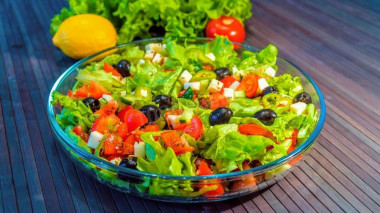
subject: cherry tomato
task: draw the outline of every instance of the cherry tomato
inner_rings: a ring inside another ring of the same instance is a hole
[[[227,36],[230,41],[238,42],[241,43],[244,41],[245,35],[245,30],[242,24],[237,18],[223,16],[217,19],[213,19],[209,21],[206,27],[206,37],[215,38],[215,34],[225,36]]]
[[[198,139],[202,136],[204,132],[203,125],[201,120],[198,116],[194,116],[192,119],[190,124],[184,123],[180,124],[177,126],[176,126],[175,130],[180,130],[196,139]]]
[[[217,180],[216,183],[205,184],[201,184],[201,187],[216,185],[217,187],[215,190],[209,191],[204,194],[207,196],[211,196],[220,195],[224,194],[224,189],[222,185],[220,184],[220,180]],[[198,172],[199,176],[210,175],[214,174],[213,173],[211,169],[210,169],[208,165],[205,161],[201,161],[201,162],[198,168]]]
[[[125,114],[124,118],[124,122],[128,125],[128,129],[130,132],[135,130],[139,127],[147,123],[148,121],[147,117],[140,111],[135,109],[129,109]]]
[[[124,122],[125,113],[130,109],[132,109],[134,108],[130,105],[128,105],[126,106],[118,112],[117,116],[119,117],[121,122]]]
[[[257,75],[252,73],[253,74],[248,74],[248,75],[244,77],[240,84],[236,89],[236,91],[245,91],[247,97],[252,98],[256,94],[258,87],[258,79]]]

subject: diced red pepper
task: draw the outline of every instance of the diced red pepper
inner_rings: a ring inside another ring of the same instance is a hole
[[[292,143],[290,147],[288,148],[287,152],[288,154],[295,149],[295,147],[297,143],[298,130],[296,129],[294,129],[291,137],[292,141]]]
[[[209,64],[205,65],[202,66],[204,70],[213,71],[214,69],[213,70],[213,65],[207,65]]]

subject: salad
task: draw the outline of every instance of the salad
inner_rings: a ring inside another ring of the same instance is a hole
[[[277,47],[270,45],[258,52],[244,51],[239,55],[234,49],[234,45],[225,37],[218,37],[204,44],[196,45],[189,42],[179,42],[172,38],[166,38],[164,43],[151,43],[142,48],[136,45],[130,45],[98,62],[93,62],[78,71],[74,87],[65,94],[54,91],[52,95],[52,105],[61,105],[62,109],[56,116],[56,121],[74,143],[85,151],[119,166],[150,173],[178,176],[201,176],[239,171],[266,164],[287,155],[308,138],[317,122],[319,113],[312,101],[311,95],[304,91],[300,77],[288,74],[276,75]],[[208,196],[220,195],[229,190],[236,190],[256,184],[259,180],[248,178],[229,186],[219,183],[195,185],[189,183],[176,183],[158,184],[154,179],[135,183],[121,174],[110,176],[113,181],[135,184],[139,190],[147,190],[154,195],[170,195],[193,196],[202,194]]]

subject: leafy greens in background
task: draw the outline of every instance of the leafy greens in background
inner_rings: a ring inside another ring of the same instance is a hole
[[[166,32],[165,36],[204,36],[204,30],[209,20],[217,18],[223,15],[235,17],[243,23],[247,19],[251,17],[251,10],[252,6],[249,0],[211,0],[209,1],[197,0],[106,0],[68,0],[69,8],[63,8],[60,13],[55,15],[51,21],[50,32],[53,36],[62,22],[69,17],[79,14],[87,14],[85,13],[97,14],[110,20],[118,31],[119,43],[125,43],[137,38],[145,38],[152,37],[150,30],[162,27]]]

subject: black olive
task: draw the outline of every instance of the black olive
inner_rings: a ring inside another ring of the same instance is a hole
[[[123,76],[121,77],[126,77],[130,76],[130,72],[131,64],[128,60],[123,59],[121,60],[120,60],[116,66],[116,70]]]
[[[158,95],[153,98],[153,101],[157,104],[159,104],[159,107],[161,110],[172,107],[173,103],[172,98],[170,96],[164,95]]]
[[[269,109],[262,109],[254,114],[253,117],[259,120],[264,124],[268,126],[273,124],[275,119],[277,116],[277,115],[273,110]]]
[[[295,98],[294,102],[303,102],[307,104],[310,104],[312,101],[311,95],[305,92],[301,92],[303,93],[298,94]]]
[[[214,72],[216,73],[218,81],[219,80],[220,80],[224,78],[229,75],[230,75],[230,73],[229,69],[225,67],[223,67],[216,69]]]
[[[133,169],[136,169],[137,165],[137,157],[132,157],[130,158],[126,158],[121,161],[119,165],[119,166]]]
[[[230,119],[233,115],[233,114],[232,110],[226,107],[220,107],[211,112],[209,119],[210,126],[211,125],[224,124],[228,123]]]
[[[157,106],[153,105],[146,105],[148,106],[143,106],[140,110],[147,118],[149,122],[154,122],[159,119],[161,115],[161,111],[160,110]]]
[[[164,27],[155,25],[153,25],[153,26],[149,28],[148,32],[150,33],[151,37],[162,37],[164,36],[166,32]]]
[[[279,93],[278,89],[274,86],[269,86],[265,88],[262,92],[262,96],[263,96],[270,93]]]
[[[85,99],[84,98],[83,102],[87,107],[88,105],[93,112],[94,112],[100,109],[100,101],[97,99],[90,97],[89,97]]]

